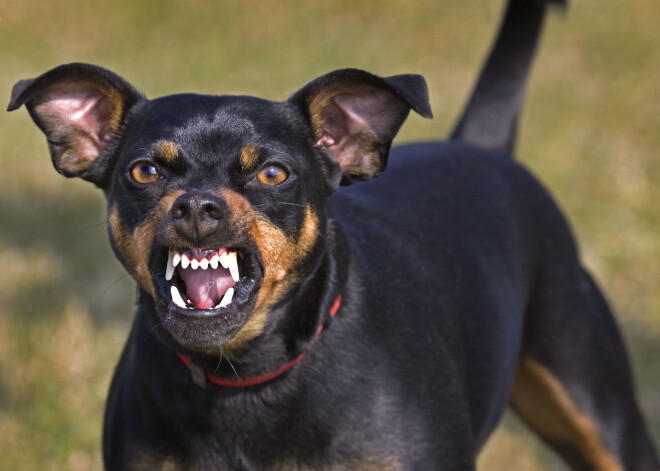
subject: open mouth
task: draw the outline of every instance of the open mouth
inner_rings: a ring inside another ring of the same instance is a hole
[[[165,300],[170,300],[169,310],[188,316],[199,317],[208,317],[237,309],[248,302],[257,284],[258,275],[260,271],[258,262],[254,256],[240,249],[222,248],[214,249],[182,249],[168,248],[164,280],[161,286],[161,294]]]

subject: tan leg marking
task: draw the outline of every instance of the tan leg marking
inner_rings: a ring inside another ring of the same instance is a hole
[[[623,471],[622,467],[604,444],[596,426],[590,418],[581,412],[563,387],[561,383],[550,371],[534,361],[524,358],[520,363],[518,368],[511,400],[512,406],[531,428],[547,439],[568,442],[572,443],[581,454],[583,458],[596,469],[602,471]]]

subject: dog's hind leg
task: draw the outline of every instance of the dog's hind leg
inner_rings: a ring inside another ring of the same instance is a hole
[[[518,415],[564,458],[573,469],[606,471],[625,470],[660,470],[659,464],[634,397],[630,370],[621,337],[607,304],[592,279],[581,267],[567,231],[559,227],[562,236],[544,247],[544,259],[548,261],[540,270],[526,318],[523,348],[511,398],[511,404]]]

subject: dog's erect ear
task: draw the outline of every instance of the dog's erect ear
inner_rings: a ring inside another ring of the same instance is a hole
[[[342,69],[322,76],[311,82],[293,95],[290,101],[302,108],[312,128],[317,146],[326,148],[333,154],[343,173],[341,183],[348,184],[377,177],[385,168],[392,141],[411,109],[428,118],[432,117],[425,80],[420,75],[401,75],[383,78],[355,69]]]
[[[101,67],[78,63],[74,63],[57,67],[34,79],[22,80],[14,85],[8,111],[12,111],[25,104],[33,120],[46,136],[54,166],[59,172],[68,177],[78,176],[99,183],[98,176],[89,173],[90,166],[110,143],[120,127],[129,109],[144,97],[119,76]]]

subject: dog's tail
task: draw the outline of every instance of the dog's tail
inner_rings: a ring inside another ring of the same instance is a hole
[[[550,3],[566,6],[567,0],[509,0],[497,37],[462,116],[452,134],[451,139],[461,141],[491,151],[506,155],[512,156],[514,151],[518,115],[523,101],[526,82],[536,50],[546,9]]]

